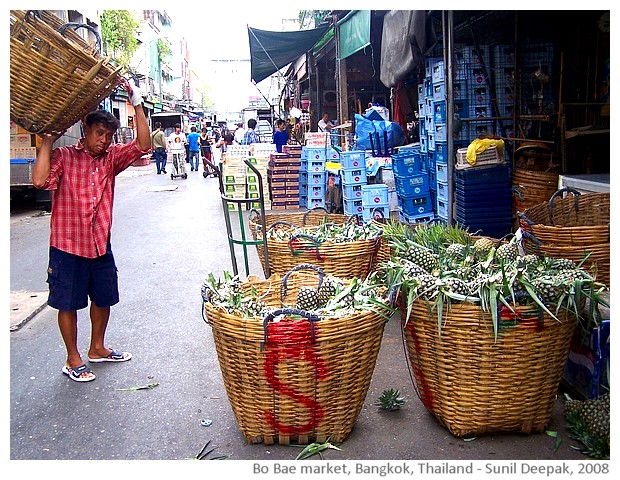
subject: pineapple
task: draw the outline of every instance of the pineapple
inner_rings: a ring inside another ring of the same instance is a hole
[[[495,261],[501,264],[505,264],[512,263],[516,261],[519,255],[518,248],[516,244],[512,242],[503,244],[498,247],[495,253]]]
[[[406,258],[400,258],[399,261],[403,268],[403,272],[406,277],[411,278],[415,277],[419,275],[428,273],[426,270],[415,263],[411,261]]]
[[[437,269],[439,264],[437,259],[430,249],[412,243],[405,253],[405,258],[424,269],[427,273],[433,273]]]
[[[580,441],[583,445],[582,452],[591,457],[599,459],[608,459],[610,452],[610,394],[608,392],[594,399],[581,400],[574,400],[565,394],[566,398],[564,413],[565,418],[572,437]]]
[[[457,294],[459,295],[466,296],[470,293],[470,289],[467,283],[460,279],[451,277],[443,279],[445,286],[445,290],[451,293]]]
[[[405,400],[400,394],[399,390],[390,388],[383,391],[381,396],[377,399],[376,405],[380,407],[382,410],[393,411],[398,410],[405,404]]]
[[[487,237],[478,238],[474,243],[473,247],[475,256],[478,259],[482,259],[486,258],[490,251],[495,246],[495,242],[491,239]]]
[[[457,243],[451,243],[446,249],[445,253],[448,258],[453,261],[457,263],[461,261],[465,258],[467,248],[465,245]]]
[[[338,288],[342,284],[334,277],[326,277],[318,290],[318,303],[319,307],[325,307],[328,302],[337,294]]]
[[[306,311],[312,311],[316,310],[319,306],[319,295],[317,289],[312,287],[305,286],[301,286],[298,291],[296,305],[298,309]]]

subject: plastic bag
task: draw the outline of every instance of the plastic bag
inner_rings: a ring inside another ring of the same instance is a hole
[[[359,114],[355,114],[355,129],[357,149],[362,150],[372,150],[374,155],[382,156],[391,154],[395,147],[406,144],[406,138],[401,126],[395,122],[380,120],[371,120]],[[385,140],[387,135],[387,147]]]

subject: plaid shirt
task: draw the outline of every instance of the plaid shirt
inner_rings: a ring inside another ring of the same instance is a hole
[[[124,170],[149,150],[139,151],[135,140],[128,144],[112,144],[104,155],[94,158],[85,150],[81,139],[77,145],[57,147],[51,153],[51,171],[42,189],[53,190],[50,239],[50,245],[68,253],[87,258],[95,258],[106,253],[111,231],[115,180],[116,175]]]
[[[255,131],[254,129],[248,129],[244,134],[242,142],[243,145],[249,145],[255,143],[260,143],[260,140],[258,135]]]

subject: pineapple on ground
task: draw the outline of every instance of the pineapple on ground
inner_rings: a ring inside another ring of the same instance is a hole
[[[579,440],[583,445],[582,452],[591,457],[599,459],[605,459],[609,458],[610,452],[610,394],[608,392],[594,399],[580,400],[574,400],[566,395],[566,400],[564,412],[564,416],[567,422],[567,426],[571,433],[573,438]]]
[[[389,388],[383,391],[381,396],[377,399],[376,405],[380,407],[383,410],[392,411],[399,410],[405,403],[405,399],[401,395],[398,389]]]

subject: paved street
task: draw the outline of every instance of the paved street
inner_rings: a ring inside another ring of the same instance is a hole
[[[132,352],[134,359],[122,364],[95,364],[96,381],[84,384],[73,383],[60,373],[66,356],[56,323],[56,312],[39,301],[42,291],[44,296],[50,215],[27,212],[11,215],[11,292],[19,292],[21,316],[10,336],[10,460],[164,460],[189,459],[197,455],[208,440],[213,451],[210,456],[224,456],[231,460],[293,460],[302,449],[277,445],[247,445],[236,424],[225,392],[209,326],[203,321],[200,288],[209,271],[217,275],[232,268],[217,180],[190,171],[186,180],[155,174],[155,165],[131,167],[117,179],[112,245],[118,264],[121,300],[113,309],[107,337],[107,345]],[[545,434],[488,436],[466,441],[453,436],[427,413],[416,394],[406,360],[398,318],[388,321],[371,387],[355,427],[339,451],[325,451],[325,459],[334,460],[583,460],[587,459],[574,449],[562,422],[562,403],[557,401],[549,430],[557,432],[562,441],[556,451],[556,439]],[[374,404],[383,389],[398,388],[408,401],[399,412],[380,412]],[[79,344],[85,358],[89,335],[87,309],[79,312]],[[195,462],[186,462],[180,467],[175,463],[173,474],[181,467],[205,476],[205,466]],[[151,477],[168,468],[151,463],[138,465]],[[253,246],[250,250],[250,272],[263,275]],[[30,465],[51,474],[60,468],[56,462],[35,463]],[[150,384],[158,384],[153,389],[134,389]],[[239,269],[243,274],[243,263],[239,255]],[[251,476],[251,463],[245,476]]]

